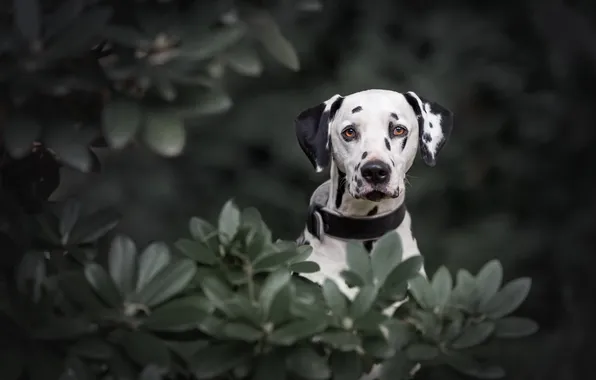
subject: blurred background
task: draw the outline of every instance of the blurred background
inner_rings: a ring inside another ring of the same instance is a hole
[[[433,169],[419,162],[412,168],[407,200],[416,236],[430,273],[443,263],[453,270],[464,267],[474,272],[487,261],[496,257],[503,262],[507,278],[532,276],[532,293],[518,314],[533,318],[542,326],[539,335],[489,348],[499,352],[510,379],[582,379],[593,373],[596,312],[595,280],[596,192],[595,148],[596,138],[596,2],[585,0],[500,1],[454,0],[433,1],[349,0],[325,0],[322,5],[315,0],[302,2],[305,11],[300,13],[279,6],[282,31],[297,49],[302,67],[297,74],[263,57],[265,69],[258,79],[225,72],[225,81],[235,105],[229,112],[189,123],[189,139],[183,155],[172,159],[161,158],[140,145],[108,153],[95,149],[105,165],[101,174],[81,174],[65,168],[55,200],[77,193],[89,208],[116,204],[125,216],[119,228],[142,244],[152,240],[170,241],[186,234],[188,218],[197,215],[213,221],[225,201],[233,197],[242,207],[257,206],[277,237],[294,240],[302,231],[309,195],[328,175],[315,173],[295,140],[293,119],[303,109],[337,94],[346,94],[374,87],[404,92],[410,89],[455,111],[455,130]],[[421,379],[447,379],[459,377],[448,370],[426,369],[421,374]]]

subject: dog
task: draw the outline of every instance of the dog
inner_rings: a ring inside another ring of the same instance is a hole
[[[295,120],[295,131],[300,146],[318,173],[330,166],[330,179],[317,188],[311,197],[306,226],[296,243],[312,245],[312,252],[309,260],[315,261],[321,268],[318,272],[301,275],[321,286],[326,278],[331,278],[350,299],[354,299],[357,289],[348,287],[341,275],[342,270],[348,269],[346,254],[347,242],[352,241],[362,245],[369,253],[379,238],[391,230],[397,231],[402,243],[404,260],[420,253],[411,229],[411,218],[405,207],[406,174],[411,167],[418,151],[426,164],[431,167],[435,166],[437,157],[450,136],[453,125],[453,115],[451,111],[437,103],[425,99],[412,92],[401,93],[389,90],[371,89],[345,96],[335,95],[326,101],[301,112]],[[379,375],[380,367],[376,366],[362,379],[373,379]],[[389,316],[404,301],[401,301],[383,311]],[[427,277],[423,266],[419,273]]]

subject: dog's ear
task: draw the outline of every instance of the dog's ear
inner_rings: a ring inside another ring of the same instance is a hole
[[[295,126],[297,138],[300,146],[311,162],[317,172],[320,172],[329,165],[330,157],[330,143],[329,126],[338,109],[340,108],[344,98],[339,95],[335,95],[328,100],[316,106],[307,109],[301,112],[297,117],[295,121]]]
[[[426,164],[432,167],[436,165],[436,158],[449,137],[453,126],[453,114],[451,111],[437,103],[429,101],[419,96],[413,92],[407,92],[404,96],[409,104],[413,109],[417,117],[419,126],[419,148],[423,159]]]

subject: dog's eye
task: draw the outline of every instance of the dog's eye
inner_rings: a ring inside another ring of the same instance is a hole
[[[348,127],[342,131],[342,137],[347,141],[353,140],[357,135],[357,133],[355,129],[351,127]]]
[[[392,132],[392,136],[397,137],[402,137],[406,136],[408,131],[407,130],[405,127],[397,125],[397,126],[392,127],[391,134]]]

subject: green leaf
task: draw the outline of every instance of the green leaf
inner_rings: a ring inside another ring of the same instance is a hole
[[[163,305],[151,311],[150,315],[143,321],[144,326],[151,330],[158,331],[178,331],[188,329],[194,326],[198,323],[207,315],[213,312],[214,308],[211,302],[202,296],[198,295],[195,295],[177,299]]]
[[[110,147],[114,149],[120,149],[127,145],[134,137],[138,130],[141,124],[142,111],[137,102],[126,99],[116,99],[107,103],[104,107],[102,113],[102,129],[103,135]]]
[[[405,379],[412,378],[411,373],[417,363],[410,361],[405,354],[401,353],[394,356],[388,360],[384,362],[381,368],[381,374],[379,380],[384,380]]]
[[[480,312],[486,315],[490,318],[497,319],[507,315],[513,312],[521,305],[528,295],[531,287],[531,279],[526,277],[510,281],[493,297],[479,309]]]
[[[206,243],[210,240],[215,236],[216,231],[215,227],[208,222],[200,218],[196,217],[192,217],[189,222],[189,230],[193,238],[201,242]]]
[[[114,209],[103,209],[81,219],[79,221],[75,226],[72,231],[69,243],[74,244],[81,244],[93,242],[103,236],[117,225],[121,218],[120,214],[113,210]]]
[[[112,346],[102,339],[95,337],[87,337],[89,338],[84,338],[78,341],[71,346],[70,352],[78,356],[85,358],[97,360],[106,360],[110,358],[113,352]]]
[[[42,25],[42,9],[38,0],[13,0],[14,14],[14,22],[22,37],[29,43],[36,43],[41,41],[39,41]]]
[[[220,213],[218,220],[218,228],[220,236],[224,242],[230,242],[234,237],[238,231],[240,225],[240,221],[241,214],[237,207],[232,200],[228,200],[224,205]]]
[[[62,238],[62,244],[66,244],[69,238],[69,236],[75,224],[79,217],[80,209],[80,204],[77,200],[73,199],[68,199],[63,205],[62,212],[60,217],[59,230],[60,235]]]
[[[458,352],[450,352],[446,355],[444,355],[444,360],[447,365],[459,372],[466,375],[480,379],[485,379],[490,380],[495,379],[499,379],[505,376],[504,370],[500,366],[482,365],[468,355]]]
[[[294,71],[300,70],[300,63],[296,52],[291,44],[282,34],[277,24],[266,10],[255,10],[246,16],[246,20],[250,26],[251,30],[269,53],[280,63]]]
[[[253,263],[253,271],[256,273],[274,269],[289,263],[296,254],[296,250],[285,250],[287,251],[275,252],[265,252],[256,258]]]
[[[315,262],[311,261],[303,261],[295,263],[294,263],[290,265],[290,269],[292,272],[299,273],[315,273],[319,271],[320,269],[319,265]]]
[[[343,279],[348,287],[352,288],[353,287],[360,287],[364,286],[364,280],[357,274],[353,272],[348,270],[343,270],[340,274]]]
[[[402,260],[402,243],[397,232],[391,232],[386,234],[380,239],[376,243],[373,248],[371,254],[372,272],[376,283],[379,287],[384,283],[386,279],[391,272]]]
[[[455,306],[461,307],[465,310],[471,312],[476,311],[476,302],[477,298],[476,281],[472,275],[466,270],[460,269],[457,273],[456,285],[452,291],[451,296],[451,303]]]
[[[15,159],[21,159],[28,155],[32,150],[34,141],[40,137],[42,128],[41,126],[31,115],[19,114],[11,117],[6,121],[4,132],[4,144],[11,157]]]
[[[151,280],[147,284],[136,296],[139,302],[147,306],[152,307],[157,305],[175,296],[185,289],[194,277],[197,269],[194,263],[188,259],[181,259],[170,264],[161,271]]]
[[[330,363],[333,376],[333,380],[359,380],[363,371],[361,357],[355,352],[349,352],[333,351],[330,357]]]
[[[370,259],[367,253],[362,246],[362,244],[358,244],[353,242],[348,242],[346,247],[347,253],[346,252],[348,268],[350,272],[357,274],[361,279],[363,283],[368,284],[372,283],[372,268]]]
[[[122,235],[117,235],[112,241],[109,253],[108,261],[109,267],[109,272],[114,282],[119,289],[122,295],[126,296],[127,295],[134,290],[134,283],[136,271],[136,245],[129,237]]]
[[[347,314],[347,300],[345,295],[341,291],[337,284],[332,280],[328,278],[324,281],[322,290],[326,302],[335,317],[344,318]]]
[[[331,369],[328,364],[326,358],[320,355],[311,346],[300,346],[295,348],[288,354],[286,362],[287,369],[294,374],[306,379],[321,380],[328,379],[331,375]]]
[[[283,352],[277,351],[273,351],[260,355],[256,360],[256,364],[252,380],[269,380],[273,379],[278,380],[286,380],[285,358]]]
[[[291,276],[290,272],[286,269],[281,268],[268,275],[261,289],[259,296],[259,303],[264,312],[266,317],[269,318],[272,313],[272,306],[274,303],[275,299],[278,295],[289,283]]]
[[[288,346],[292,345],[298,341],[304,339],[314,336],[314,335],[323,331],[327,328],[327,322],[323,317],[318,319],[308,320],[296,320],[288,323],[274,330],[268,337],[269,342],[277,345]]]
[[[41,327],[34,330],[32,334],[35,339],[50,340],[60,340],[77,338],[97,331],[97,326],[87,321],[78,318],[62,317],[51,317],[45,321],[45,324]]]
[[[228,50],[226,54],[227,63],[233,70],[242,75],[253,77],[257,77],[261,75],[263,71],[263,65],[256,51],[251,46],[240,44]]]
[[[437,347],[429,344],[423,343],[414,343],[407,347],[405,353],[409,360],[416,361],[429,361],[434,359],[438,357],[440,352]]]
[[[196,241],[188,239],[179,239],[175,244],[176,248],[182,253],[189,258],[201,264],[212,266],[218,262],[218,258],[214,252],[208,247],[203,243]]]
[[[84,273],[88,282],[100,297],[109,305],[115,308],[121,306],[123,300],[115,284],[103,267],[96,263],[89,263],[85,265]]]
[[[361,338],[353,332],[349,331],[341,330],[335,330],[333,331],[326,331],[314,337],[313,340],[315,342],[320,342],[325,343],[330,346],[334,348],[338,349],[342,351],[354,351],[362,345]]]
[[[167,245],[162,242],[153,242],[147,246],[139,257],[138,270],[138,277],[136,287],[137,292],[141,291],[154,277],[170,264],[171,258],[170,251]]]
[[[402,290],[402,285],[407,285],[407,282],[418,274],[423,263],[423,258],[419,255],[415,255],[401,262],[387,277],[383,286],[383,292],[393,293],[393,292]]]
[[[122,331],[121,341],[120,342],[128,356],[136,363],[141,366],[145,366],[153,364],[163,368],[168,368],[170,364],[170,353],[168,348],[164,342],[151,334],[139,331]]]
[[[495,329],[495,324],[490,321],[485,321],[477,324],[473,324],[465,328],[461,335],[451,343],[454,349],[463,349],[468,348],[479,345],[488,339],[491,335]]]
[[[259,330],[252,326],[245,323],[239,322],[231,322],[223,326],[222,332],[225,337],[229,339],[237,340],[241,340],[249,342],[257,341],[263,337],[263,331]]]
[[[29,251],[24,254],[17,268],[17,286],[20,292],[27,294],[32,290],[32,298],[34,302],[38,302],[42,295],[42,288],[47,274],[46,261],[42,252],[34,251]],[[28,287],[30,280],[32,283],[32,288]]]
[[[54,123],[53,125],[44,127],[44,144],[58,156],[60,162],[81,172],[86,173],[90,171],[92,166],[92,159],[87,146],[87,141],[83,141],[83,137],[81,133],[70,124],[60,124]]]
[[[353,319],[357,319],[363,316],[370,310],[374,303],[376,299],[378,290],[375,286],[371,285],[366,285],[361,288],[350,306],[350,315]]]
[[[201,280],[201,287],[206,296],[216,307],[225,312],[228,311],[227,301],[231,299],[234,295],[232,291],[227,284],[214,275],[209,274]]]
[[[441,266],[435,273],[433,277],[431,285],[433,293],[435,294],[436,304],[437,305],[442,307],[446,305],[450,298],[453,285],[453,281],[451,275],[449,271],[445,266]]]
[[[485,306],[496,294],[501,286],[503,278],[503,268],[501,264],[498,260],[491,260],[482,267],[476,277],[476,283],[478,291],[480,306],[481,307]]]
[[[189,38],[181,47],[181,57],[188,58],[199,61],[211,58],[235,44],[246,34],[246,28],[239,24],[236,25],[223,27],[213,32],[208,34],[201,38]]]
[[[528,336],[533,334],[537,332],[539,328],[537,323],[532,320],[527,318],[517,317],[505,317],[507,318],[500,319],[496,321],[495,332],[495,337],[500,338],[519,338]]]
[[[234,368],[246,362],[251,360],[253,347],[244,343],[234,342],[229,343],[222,343],[206,347],[196,352],[191,361],[192,365],[191,370],[198,379],[212,379],[225,374]]]
[[[437,305],[437,301],[436,296],[431,285],[426,278],[421,275],[418,275],[409,281],[410,287],[410,291],[417,302],[425,309],[433,309]]]
[[[171,112],[153,112],[147,115],[147,119],[144,130],[144,140],[148,147],[158,154],[167,157],[174,157],[180,155],[184,148],[186,141],[186,133],[183,121],[179,116]]]
[[[65,272],[58,275],[58,285],[62,293],[69,299],[86,311],[92,313],[97,313],[101,311],[105,308],[104,304],[100,301],[85,277],[84,273],[77,271],[75,272]]]

